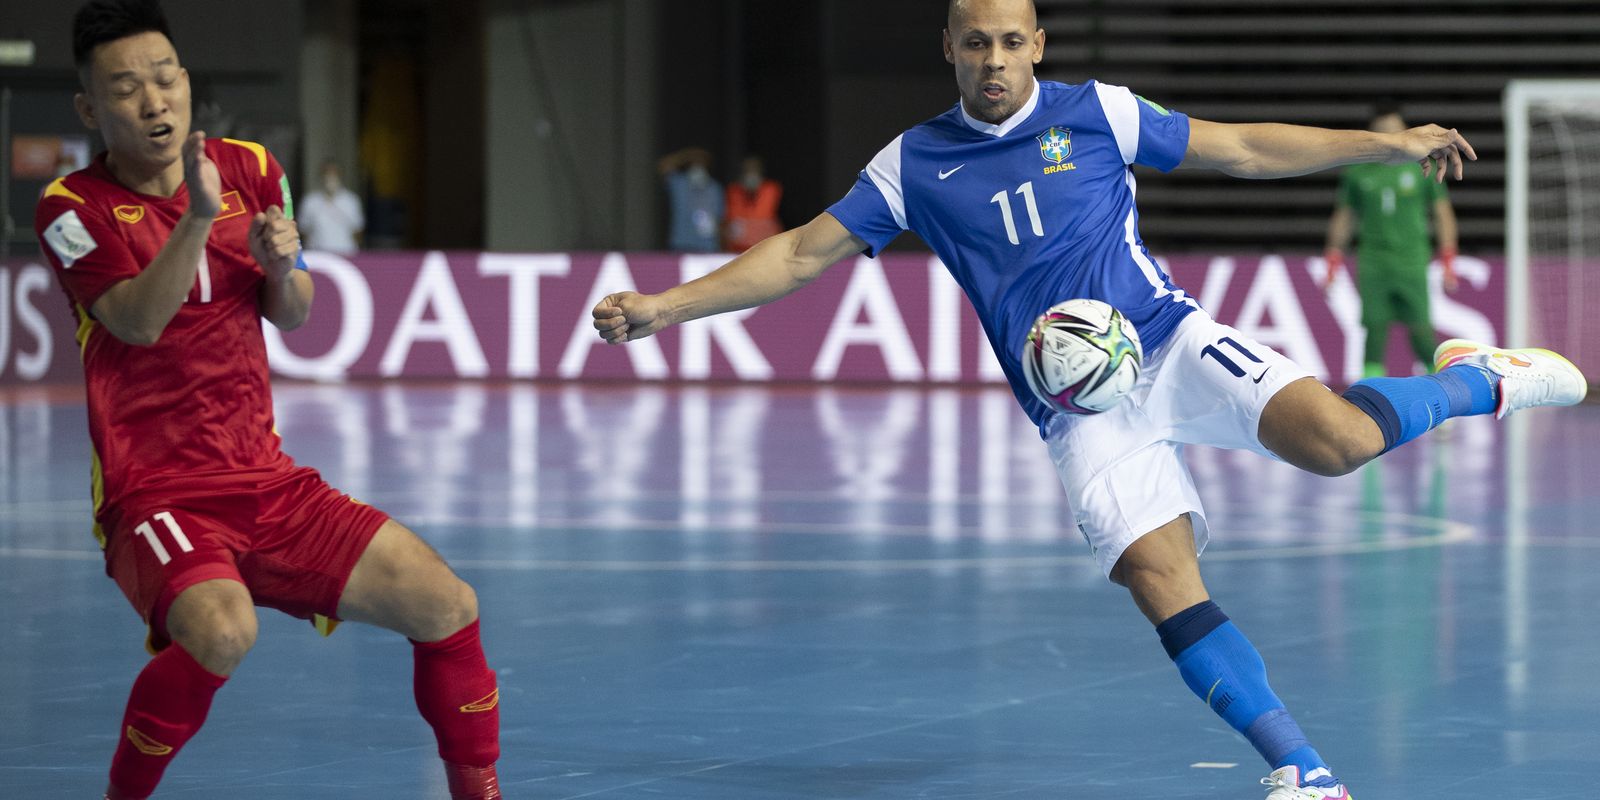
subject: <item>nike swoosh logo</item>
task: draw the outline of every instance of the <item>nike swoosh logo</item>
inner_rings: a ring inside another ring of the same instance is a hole
[[[1271,367],[1269,366],[1260,373],[1259,375],[1252,379],[1254,384],[1259,384],[1270,371]]]
[[[948,171],[940,171],[938,174],[939,180],[945,180],[965,166],[965,164],[962,164]]]

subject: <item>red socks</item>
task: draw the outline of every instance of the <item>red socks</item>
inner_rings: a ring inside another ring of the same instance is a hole
[[[445,765],[448,787],[452,800],[501,800],[502,796],[498,787],[496,768],[492,765],[485,767],[472,767],[446,762]]]
[[[489,800],[500,797],[493,765],[499,758],[498,692],[494,673],[487,666],[476,621],[446,639],[431,643],[413,642],[415,661],[414,687],[418,709],[436,733],[453,797]],[[172,757],[202,726],[216,691],[228,680],[207,671],[180,646],[174,643],[149,662],[133,684],[110,773],[109,798],[137,800],[153,793]]]
[[[106,795],[113,798],[144,798],[153,793],[165,769],[179,749],[198,731],[204,722],[215,693],[228,679],[208,671],[178,644],[172,644],[150,661],[137,678],[131,690],[110,772],[111,787]]]
[[[450,765],[477,768],[490,768],[499,757],[499,699],[495,675],[487,666],[480,638],[478,620],[443,640],[430,643],[413,642],[415,667],[414,686],[417,705],[422,716],[433,728],[438,739],[440,756]],[[499,797],[497,788],[494,794],[457,796]],[[493,770],[488,775],[492,784]]]

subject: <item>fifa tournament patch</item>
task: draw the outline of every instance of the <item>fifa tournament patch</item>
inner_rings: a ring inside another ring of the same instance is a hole
[[[280,188],[282,199],[282,209],[285,219],[294,220],[294,207],[292,195],[287,175],[280,176]]]
[[[75,262],[92,252],[98,245],[86,228],[75,210],[68,210],[49,225],[44,232],[43,237],[60,259],[64,268],[71,268]]]
[[[1135,94],[1134,96],[1141,102],[1162,116],[1170,116],[1170,111],[1159,104],[1149,100],[1143,96]]]

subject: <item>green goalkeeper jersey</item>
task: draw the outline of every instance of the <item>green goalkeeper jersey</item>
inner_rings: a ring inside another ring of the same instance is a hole
[[[1374,265],[1393,278],[1393,270],[1409,270],[1425,271],[1433,252],[1429,236],[1429,224],[1434,203],[1447,197],[1444,185],[1424,177],[1419,164],[1401,165],[1363,164],[1346,167],[1341,176],[1338,193],[1338,205],[1353,209],[1358,226],[1357,266],[1364,274],[1372,275]]]

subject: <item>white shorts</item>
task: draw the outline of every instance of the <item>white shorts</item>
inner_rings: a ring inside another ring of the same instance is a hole
[[[1126,548],[1143,535],[1186,513],[1191,514],[1197,553],[1203,550],[1209,536],[1203,506],[1181,452],[1187,443],[1250,450],[1276,459],[1257,439],[1261,413],[1272,396],[1290,382],[1312,375],[1294,362],[1199,310],[1185,317],[1169,340],[1145,356],[1143,370],[1131,394],[1111,410],[1095,415],[1059,414],[1047,422],[1044,435],[1078,525],[1107,577]]]

